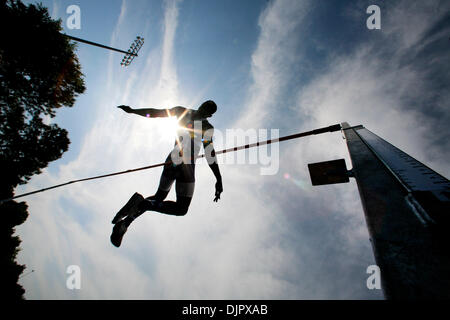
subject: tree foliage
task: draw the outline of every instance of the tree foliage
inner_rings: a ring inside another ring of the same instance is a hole
[[[61,20],[56,21],[51,19],[47,9],[40,5],[25,5],[17,0],[0,0],[0,27],[2,31],[2,40],[0,44],[0,171],[1,175],[0,190],[0,198],[5,199],[13,196],[14,189],[17,185],[26,183],[33,175],[38,174],[51,162],[61,157],[70,144],[67,131],[50,122],[59,107],[73,107],[77,95],[84,92],[85,87],[80,65],[74,52],[75,46],[62,33]],[[17,283],[18,278],[24,267],[16,264],[15,259],[20,241],[14,234],[14,227],[24,222],[28,216],[26,204],[10,201],[0,206],[0,211],[3,221],[0,229],[2,241],[1,246],[1,264],[8,273],[7,294],[14,298],[23,297],[23,290]]]

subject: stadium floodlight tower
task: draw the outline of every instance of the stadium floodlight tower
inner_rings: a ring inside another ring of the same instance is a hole
[[[144,43],[144,38],[137,36],[136,38],[130,47],[130,48],[127,53],[123,58],[121,64],[123,66],[127,66],[132,62],[143,45]]]
[[[390,299],[450,299],[450,242],[447,238],[448,230],[450,226],[450,184],[449,180],[362,126],[350,127],[347,122],[341,124],[353,167],[351,171],[347,170],[344,159],[323,162],[308,165],[313,186],[348,182],[350,177],[355,177],[364,211],[376,263],[380,269],[381,283],[385,298]]]
[[[137,36],[133,43],[131,45],[128,51],[123,50],[107,46],[97,43],[65,34],[63,34],[67,37],[72,40],[76,41],[95,46],[106,49],[122,53],[126,54],[125,55],[122,60],[121,63],[122,66],[128,66],[134,59],[134,58],[138,56],[138,53],[144,43],[144,38]]]

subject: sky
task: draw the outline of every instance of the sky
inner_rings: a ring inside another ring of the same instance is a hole
[[[233,146],[240,141],[226,138],[227,129],[266,133],[266,138],[286,135],[344,122],[364,126],[443,175],[449,177],[449,91],[449,1],[310,1],[304,0],[192,1],[66,1],[43,1],[53,19],[61,19],[66,34],[126,50],[138,34],[146,40],[138,56],[127,68],[120,65],[122,54],[79,43],[77,53],[85,78],[87,91],[78,97],[74,107],[61,109],[51,121],[68,130],[71,143],[69,151],[25,185],[16,189],[16,195],[68,181],[162,162],[173,147],[174,119],[148,119],[125,113],[115,106],[168,108],[179,105],[195,109],[204,101],[211,99],[217,103],[218,110],[211,120],[216,132],[215,150]],[[367,268],[375,263],[356,182],[312,188],[307,167],[308,163],[344,158],[350,170],[351,162],[342,133],[336,132],[303,139],[287,141],[256,153],[257,163],[238,163],[238,158],[219,156],[224,191],[218,203],[213,202],[215,178],[205,161],[197,162],[195,195],[187,216],[177,217],[147,212],[130,226],[119,249],[109,242],[112,218],[135,191],[149,197],[157,191],[161,168],[71,185],[23,198],[28,203],[30,216],[16,231],[22,241],[18,261],[27,267],[20,281],[29,299],[384,299],[381,290],[367,288]],[[381,14],[381,29],[368,30],[366,8],[378,4]],[[78,5],[81,13],[80,29],[69,29],[66,24],[69,5]],[[68,266],[79,266],[81,288],[72,290],[67,287]],[[264,155],[270,155],[271,163],[261,161]],[[272,165],[271,175],[262,173]],[[176,198],[173,189],[167,199]]]

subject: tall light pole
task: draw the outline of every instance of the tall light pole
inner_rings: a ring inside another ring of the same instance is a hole
[[[138,53],[144,43],[144,38],[137,36],[133,43],[131,44],[130,48],[126,51],[101,44],[90,41],[65,34],[63,34],[67,37],[72,40],[95,46],[106,49],[122,53],[126,54],[125,55],[122,60],[121,65],[124,66],[128,66],[134,59],[134,58],[138,56]]]

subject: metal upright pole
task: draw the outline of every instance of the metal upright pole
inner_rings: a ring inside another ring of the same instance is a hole
[[[357,183],[371,240],[376,262],[380,269],[382,286],[386,299],[450,299],[450,243],[445,235],[448,225],[449,205],[449,184],[448,180],[363,127],[350,127],[346,122],[342,125],[353,167],[352,171]]]

